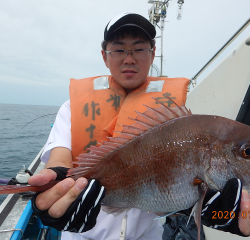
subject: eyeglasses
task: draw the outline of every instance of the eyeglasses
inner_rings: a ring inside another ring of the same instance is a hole
[[[118,60],[125,59],[128,55],[130,51],[134,59],[138,60],[147,58],[149,55],[149,53],[153,51],[153,48],[151,49],[142,48],[140,49],[126,50],[122,49],[110,51],[105,50],[105,52],[110,54],[113,57],[111,58],[120,59]]]

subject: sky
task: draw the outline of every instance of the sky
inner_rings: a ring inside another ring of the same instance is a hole
[[[69,78],[78,79],[82,78],[110,74],[103,61],[101,55],[101,45],[104,29],[109,21],[114,17],[123,12],[132,12],[140,14],[148,19],[148,10],[152,5],[146,0],[97,0],[93,1],[73,0],[1,0],[0,5],[0,103],[36,105],[46,105],[59,106],[69,99]],[[167,13],[163,41],[163,53],[164,57],[163,68],[163,75],[170,77],[181,77],[192,78],[205,64],[249,18],[250,0],[184,0],[183,13],[181,20],[177,20],[177,0],[171,0]],[[249,26],[207,71],[208,72],[236,46],[250,35],[250,28]],[[157,38],[156,54],[160,55],[161,39]],[[158,57],[154,63],[159,69],[161,64]],[[157,37],[161,34],[157,27]]]

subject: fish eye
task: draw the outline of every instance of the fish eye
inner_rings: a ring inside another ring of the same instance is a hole
[[[246,158],[250,158],[250,142],[242,144],[239,150],[239,153],[241,157]]]

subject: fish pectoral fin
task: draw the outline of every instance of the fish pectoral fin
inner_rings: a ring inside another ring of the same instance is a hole
[[[198,187],[199,198],[197,202],[192,210],[191,214],[189,215],[193,215],[193,210],[194,212],[194,217],[198,232],[198,234],[197,239],[200,240],[201,221],[201,216],[202,206],[205,196],[206,193],[208,189],[208,186],[206,182],[203,182],[199,184]]]
[[[108,214],[112,214],[116,217],[123,213],[123,212],[127,212],[131,209],[125,208],[121,208],[111,207],[103,205],[102,206],[102,210]]]

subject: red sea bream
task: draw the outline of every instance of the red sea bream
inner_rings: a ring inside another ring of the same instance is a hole
[[[77,163],[79,167],[70,169],[67,174],[76,179],[82,177],[98,179],[106,189],[106,195],[102,203],[105,206],[124,209],[137,208],[153,212],[174,212],[189,208],[202,198],[199,193],[198,189],[204,182],[210,189],[222,189],[227,180],[236,177],[242,180],[243,187],[250,191],[250,127],[235,121],[221,117],[206,115],[193,115],[185,107],[169,108],[163,105],[156,109],[149,108],[143,113],[138,113],[133,126],[124,126],[123,132],[117,137],[111,138],[98,147],[92,146],[89,153],[81,154]],[[22,190],[5,190],[3,186],[0,193],[12,193]],[[34,191],[41,191],[36,186]]]

